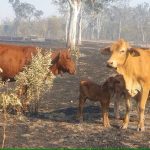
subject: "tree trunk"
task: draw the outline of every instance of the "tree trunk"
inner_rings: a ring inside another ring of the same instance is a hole
[[[100,32],[100,27],[99,29],[100,25],[100,18],[98,17],[97,16],[96,23],[97,27],[96,25],[97,30],[96,35],[97,33],[97,40],[99,40]]]
[[[77,26],[78,16],[80,9],[81,5],[81,1],[78,1],[74,0],[74,2],[69,2],[71,3],[70,6],[70,16],[69,25],[67,39],[67,47],[70,47],[71,49],[75,49],[76,41],[76,36]]]
[[[94,26],[92,22],[91,31],[91,40],[94,40]]]
[[[100,34],[102,27],[102,19],[103,15],[104,14],[100,13],[97,18],[97,40],[100,40]]]
[[[14,22],[13,29],[14,31],[13,36],[17,36],[18,34],[18,29],[20,22],[20,20],[16,18]]]
[[[81,43],[82,39],[82,9],[80,12],[78,26],[78,31],[77,44],[80,45],[81,45],[82,41]]]
[[[141,24],[140,29],[142,37],[142,42],[145,42],[145,38],[144,31],[142,26]]]
[[[69,20],[70,16],[68,11],[67,16],[66,20],[67,19],[66,21],[65,32],[65,39],[67,43],[68,36],[69,24]]]
[[[119,30],[118,37],[120,40],[121,36],[122,24],[121,20],[119,20]]]
[[[142,42],[145,42],[145,36],[144,31],[142,25],[140,21],[138,21],[137,26],[139,33],[141,34]],[[141,42],[141,39],[140,40]]]

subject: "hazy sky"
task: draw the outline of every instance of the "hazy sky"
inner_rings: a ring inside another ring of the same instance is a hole
[[[51,4],[52,0],[19,0],[22,2],[26,2],[34,5],[36,9],[42,10],[44,13],[44,15],[42,16],[47,17],[53,15],[55,15],[57,13],[57,9],[52,3]],[[8,1],[10,0],[0,0],[0,20],[3,20],[5,18],[10,18],[8,19],[12,18],[13,20],[14,16],[14,13],[10,3]]]
[[[21,2],[27,2],[34,5],[36,8],[37,9],[42,10],[44,13],[44,17],[46,17],[57,14],[57,8],[50,2],[53,0],[21,0]],[[6,18],[11,19],[15,18],[14,17],[14,13],[13,10],[11,6],[8,2],[10,0],[0,0],[0,22]],[[146,2],[150,3],[150,0],[130,0],[132,5],[137,5],[139,3]]]

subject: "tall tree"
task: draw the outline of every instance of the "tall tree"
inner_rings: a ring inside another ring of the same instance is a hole
[[[28,19],[28,21],[32,21],[30,20],[34,17],[38,17],[39,18],[42,14],[43,16],[43,12],[40,10],[36,10],[35,6],[31,4],[27,3],[20,2],[20,0],[9,0],[9,2],[12,6],[13,9],[15,13],[16,18],[15,16],[14,29],[15,33],[14,34],[16,35],[18,31],[18,27],[20,23],[21,20],[24,19]]]
[[[150,5],[148,3],[145,3],[141,4],[137,5],[137,6],[134,11],[134,15],[136,16],[135,19],[136,17],[137,29],[139,34],[141,38],[142,43],[143,42],[146,42],[146,31],[145,33],[146,26],[150,26],[148,24],[150,20]]]
[[[82,5],[82,9],[85,9],[85,5],[87,7],[89,7],[90,12],[86,12],[89,14],[94,12],[95,13],[99,13],[99,11],[102,7],[105,4],[114,1],[114,0],[83,0],[53,0],[55,4],[59,5],[61,10],[66,7],[63,6],[68,4],[70,9],[70,14],[68,30],[67,35],[67,46],[73,48],[75,48],[76,42],[78,41],[80,44],[81,40],[81,30],[82,18],[81,7]],[[78,32],[78,36],[77,35],[77,30]],[[78,39],[78,40],[75,38],[78,37]],[[79,16],[79,20],[78,22],[78,18]]]
[[[81,7],[82,1],[80,0],[68,0],[68,1],[70,8],[70,16],[68,29],[67,38],[67,47],[71,47],[69,48],[74,49],[76,44],[77,28],[78,15],[79,15]]]

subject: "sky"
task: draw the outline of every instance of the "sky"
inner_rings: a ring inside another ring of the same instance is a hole
[[[52,0],[19,0],[22,2],[26,2],[34,5],[36,9],[41,10],[45,13],[44,14],[43,17],[54,16],[52,15],[58,14],[57,7],[56,9],[55,5],[52,4]],[[14,14],[13,10],[10,3],[8,1],[10,0],[0,0],[0,21],[4,20],[5,18],[12,19],[13,19],[15,15]]]
[[[37,9],[42,10],[44,13],[43,17],[53,16],[58,14],[58,12],[56,6],[55,6],[50,2],[53,0],[19,0],[22,2],[27,2],[34,5],[36,8]],[[6,19],[7,18],[12,20],[14,17],[15,16],[13,10],[11,6],[8,2],[10,0],[0,0],[0,22]],[[133,6],[135,6],[140,3],[145,2],[146,2],[150,3],[150,0],[130,0],[131,2],[130,4]]]

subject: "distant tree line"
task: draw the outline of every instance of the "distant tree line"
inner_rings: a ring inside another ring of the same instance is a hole
[[[20,22],[17,28],[17,33],[14,33],[16,28],[14,25],[15,23],[15,21],[5,20],[0,26],[0,35],[3,36],[19,36],[24,37],[35,36],[41,38],[59,39],[61,39],[65,38],[65,22],[63,18],[61,17],[54,16],[52,17],[46,18],[42,18],[38,20],[32,20],[30,23],[28,20],[24,20],[20,21]]]
[[[128,0],[123,0],[121,1],[116,1],[112,3],[109,0],[109,3],[98,3],[94,2],[86,1],[82,5],[81,10],[77,19],[76,30],[77,28],[76,35],[77,39],[76,42],[81,40],[115,40],[119,38],[124,38],[130,41],[141,42],[150,42],[150,3],[143,3],[133,7],[129,6]],[[7,19],[0,24],[0,35],[11,36],[26,36],[35,35],[39,37],[45,38],[56,39],[63,39],[67,41],[70,14],[69,3],[63,3],[63,1],[55,1],[55,4],[59,6],[60,15],[56,16],[52,16],[48,18],[42,18],[43,12],[39,10],[36,10],[34,6],[27,4],[22,6],[19,0],[10,0],[10,2],[14,8],[14,10],[18,7],[13,5],[21,5],[24,9],[20,9],[15,11],[16,17],[13,21],[7,20]],[[22,10],[25,12],[22,17],[20,11]]]
[[[99,14],[95,14],[95,17],[90,18],[86,27],[85,28],[83,24],[83,39],[87,39],[96,40],[102,39],[106,40],[107,39],[111,40],[115,40],[119,38],[124,38],[130,41],[141,42],[150,42],[150,4],[148,3],[144,3],[140,4],[135,7],[130,7],[127,1],[121,1],[123,2],[118,2],[110,7],[102,9],[100,13]]]

